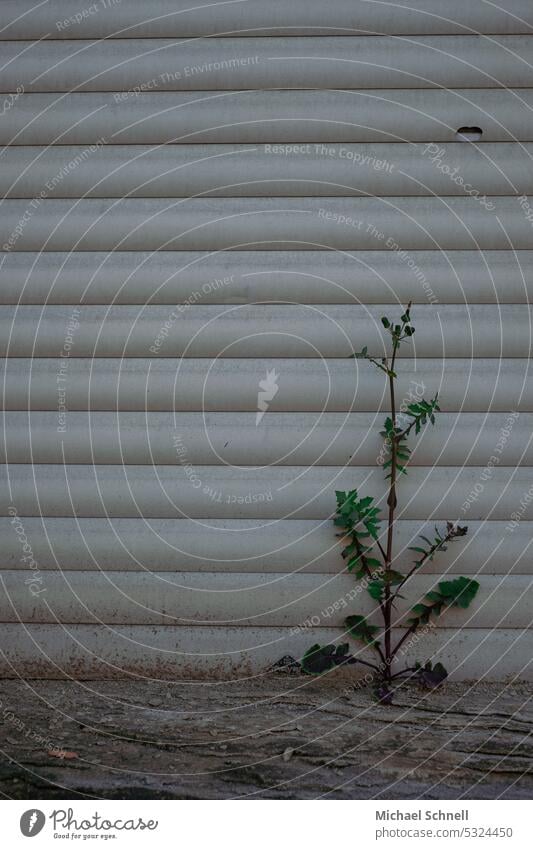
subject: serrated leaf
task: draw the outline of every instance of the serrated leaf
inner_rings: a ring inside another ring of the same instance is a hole
[[[432,615],[438,616],[447,608],[453,607],[468,608],[479,588],[479,582],[465,577],[460,577],[449,581],[442,581],[424,596],[430,604],[419,604],[414,606],[412,610],[414,616],[409,622],[410,626],[427,623]]]
[[[460,577],[453,580],[440,582],[438,585],[438,590],[444,598],[447,604],[460,607],[464,609],[468,608],[479,590],[479,583],[475,580],[464,577]]]
[[[362,559],[360,555],[357,556],[353,558],[352,558],[348,561],[347,566],[348,571],[352,571],[354,569],[361,563]]]

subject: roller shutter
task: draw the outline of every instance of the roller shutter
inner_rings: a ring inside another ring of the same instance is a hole
[[[1,526],[0,675],[35,677],[236,677],[259,673],[279,658],[339,635],[354,580],[344,572],[331,520],[335,489],[362,487],[383,496],[377,429],[386,405],[380,380],[347,356],[365,344],[379,356],[383,345],[379,317],[412,300],[416,337],[399,362],[401,395],[440,390],[442,412],[437,428],[419,438],[408,478],[400,485],[399,550],[431,523],[457,519],[469,525],[469,535],[412,583],[418,597],[442,574],[482,575],[476,607],[451,614],[427,636],[426,654],[442,648],[454,678],[531,678],[532,484],[531,296],[533,288],[533,10],[530,0],[508,0],[504,9],[485,2],[418,0],[396,5],[347,0],[261,0],[203,5],[175,1],[83,3],[6,0],[0,5],[0,193],[0,334],[3,406]],[[374,615],[368,600],[360,596],[361,611]]]

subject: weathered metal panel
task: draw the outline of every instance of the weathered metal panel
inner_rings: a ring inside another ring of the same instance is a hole
[[[240,250],[250,248],[276,250],[283,249],[388,250],[395,245],[405,250],[458,249],[531,249],[533,231],[526,211],[533,208],[533,197],[525,197],[522,203],[516,197],[487,197],[488,206],[481,204],[477,197],[331,198],[280,198],[86,199],[45,199],[37,202],[41,214],[35,215],[26,200],[5,199],[0,208],[0,242],[6,250],[142,250]]]
[[[37,4],[8,0],[0,5],[2,51],[0,164],[2,275],[0,333],[4,418],[0,499],[0,645],[0,674],[33,677],[236,677],[260,672],[283,654],[299,655],[312,642],[336,639],[355,581],[345,573],[332,523],[333,490],[359,487],[385,502],[376,417],[387,409],[381,381],[347,355],[365,345],[378,357],[384,352],[379,317],[411,299],[415,303],[417,334],[397,364],[401,399],[440,391],[442,413],[438,429],[422,434],[408,478],[399,483],[398,565],[408,565],[412,541],[434,519],[468,523],[470,533],[412,582],[419,598],[444,574],[482,575],[480,594],[468,611],[455,611],[425,638],[425,655],[441,650],[453,678],[531,678],[531,415],[533,411],[530,308],[533,280],[533,98],[531,2],[510,0],[504,10],[493,4],[421,0],[387,6],[355,0],[191,4],[165,1],[95,4],[80,11],[64,0]],[[260,382],[273,372],[279,384],[267,412],[258,407]],[[357,606],[373,616],[372,602],[363,592]]]
[[[0,7],[0,37],[6,39],[51,39],[115,38],[223,35],[325,35],[361,33],[460,34],[475,32],[484,33],[529,33],[533,24],[533,13],[529,0],[505,0],[504,7],[494,3],[448,0],[444,9],[441,0],[410,0],[409,4],[387,4],[386,11],[381,3],[370,3],[365,0],[331,0],[327,4],[319,0],[248,0],[244,3],[229,3],[225,0],[195,3],[190,0],[150,0],[149,6],[142,0],[130,0],[126,3],[110,0],[105,4],[92,4],[84,8],[73,6],[72,0],[49,0],[45,3],[35,4],[34,0],[2,0]]]
[[[274,196],[317,197],[371,195],[382,196],[460,196],[465,194],[464,184],[478,196],[491,195],[533,194],[533,144],[493,143],[474,145],[460,143],[442,144],[366,144],[326,145],[308,142],[304,144],[216,145],[103,146],[90,157],[83,146],[58,145],[43,149],[37,146],[13,146],[3,152],[0,173],[0,192],[8,198],[34,198],[35,186],[46,186],[48,197],[170,197],[218,196],[225,197]]]
[[[66,412],[59,428],[57,412],[34,411],[30,413],[7,411],[4,418],[4,438],[0,448],[0,462],[25,463],[31,456],[33,463],[160,464],[180,465],[184,454],[177,448],[182,445],[188,462],[198,466],[222,464],[231,465],[370,466],[379,458],[384,462],[383,441],[379,434],[375,413],[266,413],[258,426],[256,413],[226,413]],[[438,428],[426,427],[418,438],[410,460],[412,466],[484,466],[496,447],[501,443],[496,462],[508,466],[533,466],[533,414],[485,413],[463,413],[441,413]],[[413,404],[418,396],[413,392]]]
[[[58,373],[65,378],[64,390],[69,410],[236,411],[257,411],[259,383],[272,368],[284,378],[281,387],[268,408],[272,412],[338,411],[374,411],[387,409],[383,386],[370,369],[358,369],[354,381],[354,360],[259,358],[176,359],[166,356],[164,344],[153,358],[69,358],[67,367],[58,360],[65,338],[59,330],[56,358],[33,358],[14,357],[0,361],[4,407],[9,410],[26,410],[29,404],[36,410],[58,410]],[[400,358],[398,362],[398,392],[403,399],[412,392],[439,389],[443,411],[523,411],[533,412],[533,362],[529,359],[520,359]]]
[[[175,626],[258,627],[285,627],[306,632],[311,641],[314,627],[338,628],[342,634],[345,618],[352,604],[375,624],[380,622],[379,608],[366,592],[356,589],[352,575],[303,575],[183,572],[179,573],[95,571],[87,572],[78,571],[48,572],[41,581],[30,584],[23,582],[19,571],[2,571],[0,586],[0,623],[49,623]],[[533,628],[529,602],[533,578],[529,576],[484,575],[474,606],[470,610],[451,609],[446,617],[446,628]],[[423,601],[425,594],[441,580],[453,580],[455,573],[441,575],[418,575],[411,582],[409,599],[398,600],[393,616],[393,625],[398,626],[408,618],[412,605]]]
[[[186,465],[175,466],[109,465],[10,464],[1,468],[0,515],[6,515],[13,504],[20,516],[153,517],[162,518],[329,519],[333,511],[331,494],[336,490],[362,489],[383,507],[385,500],[382,469],[378,467],[256,467],[202,466],[192,470]],[[472,519],[510,520],[510,513],[531,488],[530,468],[493,467],[489,471],[490,487],[482,482],[483,469],[472,467],[416,467],[402,483],[398,493],[403,505],[397,518],[424,520],[445,520],[458,518],[472,493],[476,494],[467,512]]]
[[[116,518],[112,519],[35,517],[24,516],[23,526],[40,570],[91,571],[101,570],[140,572],[147,570],[161,572],[224,572],[284,574],[317,573],[333,575],[343,570],[340,552],[342,545],[330,520],[278,520],[274,526],[269,520],[237,519],[220,520]],[[523,518],[510,533],[507,521],[473,521],[467,511],[462,520],[468,523],[469,533],[462,545],[452,546],[423,569],[429,574],[455,570],[467,574],[503,574],[530,575],[533,523]],[[397,524],[397,565],[404,568],[413,562],[408,547],[417,544],[418,535],[432,533],[433,525],[425,520],[412,521],[400,519]],[[19,571],[29,578],[27,562],[22,560],[18,536],[13,530],[13,518],[0,516],[0,532],[3,542],[1,562],[2,568]]]
[[[22,94],[9,98],[9,121],[0,122],[0,143],[22,145],[72,144],[91,146],[103,140],[111,144],[216,143],[270,143],[421,142],[456,141],[458,130],[464,126],[478,126],[483,132],[483,141],[496,142],[533,141],[533,89],[501,89],[421,90],[408,89],[324,91],[262,91],[142,92],[117,102],[114,93]]]
[[[289,628],[184,627],[164,626],[32,625],[4,624],[0,626],[0,639],[3,650],[0,660],[0,674],[4,677],[90,679],[120,678],[128,675],[176,680],[196,680],[208,677],[236,680],[260,672],[286,654],[301,655],[309,645],[309,634],[305,631],[296,634]],[[531,657],[533,653],[533,630],[519,629],[434,629],[424,642],[424,654],[445,656],[451,680],[478,679],[481,670],[485,681],[531,680]],[[324,644],[338,635],[338,628],[316,628],[312,638]],[[400,665],[408,665],[420,656],[419,646],[410,646]],[[361,650],[357,656],[368,657],[368,650]]]
[[[375,38],[361,37],[218,38],[183,40],[167,39],[72,41],[4,42],[2,48],[5,63],[0,80],[0,91],[11,92],[22,86],[26,92],[112,91],[123,92],[125,101],[134,90],[166,91],[285,89],[309,89],[466,88],[531,87],[533,83],[533,35],[494,36],[484,39],[477,36],[456,36],[406,37],[400,36]]]
[[[189,306],[169,320],[169,307],[162,306],[80,306],[73,315],[73,306],[0,306],[0,355],[18,357],[52,357],[58,353],[58,328],[73,338],[68,351],[78,357],[146,357],[164,350],[167,356],[189,358],[346,358],[366,345],[372,356],[384,356],[386,349],[386,333],[380,321],[381,314],[393,315],[397,308],[394,304],[385,306],[333,305],[286,305]],[[528,357],[531,349],[531,307],[520,305],[473,305],[419,306],[416,344],[401,349],[406,357],[431,357],[439,354],[452,358]],[[359,364],[354,364],[354,379],[362,370]],[[514,333],[506,331],[512,325]]]
[[[407,260],[412,266],[406,274],[406,256],[397,250],[375,251],[349,252],[317,251],[235,251],[222,253],[161,251],[153,252],[14,252],[4,255],[0,304],[185,304],[201,300],[202,304],[241,304],[267,302],[287,302],[315,304],[356,303],[389,304],[393,294],[402,303],[411,299],[415,304],[436,303],[527,303],[533,301],[533,251],[410,251]],[[420,284],[413,287],[413,277]]]

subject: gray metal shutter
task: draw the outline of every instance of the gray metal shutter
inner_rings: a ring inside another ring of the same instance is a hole
[[[24,0],[5,0],[0,6],[1,91],[0,122],[1,339],[3,408],[1,516],[0,674],[10,677],[228,676],[260,671],[284,654],[299,656],[311,643],[337,638],[346,612],[371,612],[365,593],[353,597],[354,579],[344,573],[331,520],[335,490],[362,486],[373,495],[385,492],[377,459],[384,389],[375,373],[347,358],[355,347],[381,351],[380,317],[412,299],[416,338],[400,364],[403,394],[440,391],[443,412],[436,429],[421,438],[400,491],[399,545],[402,550],[430,522],[456,519],[469,525],[469,536],[412,583],[421,595],[441,573],[481,575],[481,589],[474,609],[451,613],[427,637],[424,653],[442,648],[455,679],[524,677],[533,648],[531,625],[532,449],[533,407],[530,360],[533,253],[533,8],[529,0],[508,0],[505,11],[489,3],[448,0],[410,0],[409,8],[348,0],[256,0],[191,9],[191,2],[109,3],[80,9],[63,0],[37,5]]]

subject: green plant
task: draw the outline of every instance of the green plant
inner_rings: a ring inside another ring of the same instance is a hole
[[[376,664],[350,655],[349,644],[320,646],[316,643],[307,650],[302,660],[302,669],[309,674],[320,674],[341,665],[360,664],[373,670],[376,696],[384,703],[391,703],[394,683],[407,676],[428,687],[438,686],[448,675],[441,662],[434,665],[429,661],[398,671],[393,671],[393,664],[401,648],[409,637],[451,607],[468,608],[480,587],[477,581],[464,577],[439,582],[411,611],[408,619],[400,624],[404,634],[393,644],[393,632],[395,604],[408,580],[439,552],[446,550],[448,543],[466,534],[468,529],[448,521],[444,529],[436,527],[434,538],[421,536],[422,544],[409,548],[415,556],[410,568],[402,573],[395,568],[394,541],[398,481],[406,473],[411,453],[407,441],[413,431],[416,436],[426,425],[434,425],[436,413],[440,411],[437,394],[429,400],[419,399],[402,407],[401,424],[396,401],[396,361],[399,347],[413,336],[415,329],[411,324],[409,304],[397,324],[384,317],[380,320],[390,337],[391,353],[381,359],[370,356],[366,347],[351,357],[367,360],[386,375],[390,410],[380,434],[384,441],[385,460],[383,466],[387,473],[388,486],[385,530],[381,530],[381,509],[375,505],[373,496],[360,497],[357,490],[336,492],[337,502],[335,524],[346,544],[342,551],[348,569],[364,586],[379,610],[382,626],[372,624],[362,615],[349,615],[345,621],[347,631],[352,638],[372,650],[376,656]]]

